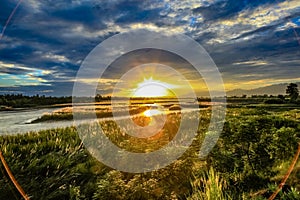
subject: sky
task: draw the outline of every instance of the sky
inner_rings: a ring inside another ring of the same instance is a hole
[[[20,2],[16,0],[2,0],[0,4],[0,33],[3,33],[0,42],[0,94],[13,93],[20,93],[28,95],[41,94],[39,95],[67,96],[71,95],[78,70],[86,57],[97,45],[116,34],[141,29],[145,29],[172,34],[184,34],[192,38],[205,48],[217,66],[222,76],[226,90],[255,88],[274,84],[300,81],[300,0],[192,0],[188,1],[176,0],[111,0],[107,1],[91,0],[59,0],[55,1],[45,0],[41,1],[31,0],[24,0]],[[121,64],[115,61],[101,82],[102,86],[98,88],[98,92],[103,95],[110,94],[116,83],[126,68],[124,62],[131,66],[135,63],[134,58],[140,56],[141,52],[137,52],[129,59],[124,59]],[[180,58],[169,59],[170,55],[153,51],[150,57],[161,64],[168,64],[181,71],[186,71],[187,77],[192,82],[196,80],[203,81],[198,77],[193,77],[192,68],[187,66]],[[90,80],[81,80],[86,82],[88,88]],[[18,2],[20,3],[17,9],[13,12]],[[199,84],[198,90],[200,91],[203,86]]]

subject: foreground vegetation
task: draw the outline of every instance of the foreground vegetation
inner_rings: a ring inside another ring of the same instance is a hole
[[[205,110],[201,113],[200,124],[197,137],[191,146],[181,158],[163,169],[146,173],[136,174],[120,172],[105,166],[91,156],[82,143],[74,127],[27,133],[22,135],[0,137],[0,147],[5,158],[16,178],[31,199],[266,199],[275,190],[286,171],[296,151],[300,135],[300,109],[290,110],[286,108],[278,109],[268,108],[244,108],[229,108],[227,118],[221,137],[212,152],[203,160],[198,159],[198,153],[210,119],[210,110]],[[122,133],[112,121],[100,123],[105,133],[114,143],[127,150],[135,152],[144,152],[153,151],[163,146],[174,137],[176,130],[175,124],[179,122],[180,115],[172,114],[167,117],[173,124],[169,124],[164,127],[165,131],[154,136],[149,140],[137,139]],[[300,166],[299,162],[287,183],[287,189],[279,194],[278,199],[300,199]],[[0,199],[20,199],[20,196],[8,178],[1,165],[2,172],[0,182]]]

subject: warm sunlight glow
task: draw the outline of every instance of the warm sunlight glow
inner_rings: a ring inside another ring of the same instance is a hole
[[[157,97],[166,96],[167,94],[166,88],[162,87],[163,86],[152,84],[150,84],[145,86],[141,88],[139,88],[137,89],[134,95],[136,97]]]
[[[154,115],[162,114],[160,113],[162,112],[157,109],[149,109],[151,110],[146,110],[143,114],[147,117],[152,117]]]
[[[173,86],[173,85],[156,80],[153,80],[152,77],[150,79],[146,79],[141,83],[139,83],[137,88],[134,92],[133,96],[136,97],[156,97],[171,96],[172,94],[173,93],[169,91]]]

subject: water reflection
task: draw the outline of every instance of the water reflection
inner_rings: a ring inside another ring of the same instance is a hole
[[[144,111],[143,115],[147,117],[153,117],[151,116],[162,114],[162,112],[160,110],[156,109],[151,109]]]
[[[72,120],[60,121],[51,121],[43,122],[32,124],[30,122],[40,117],[46,113],[67,113],[71,112],[90,113],[95,111],[103,113],[104,112],[111,112],[111,106],[107,101],[105,104],[103,103],[95,105],[87,104],[82,104],[82,106],[76,110],[71,109],[70,105],[65,105],[61,109],[56,108],[38,109],[31,109],[20,111],[4,111],[0,112],[0,134],[12,134],[23,133],[31,131],[36,131],[49,129],[54,128],[66,127],[74,125],[74,123]],[[142,127],[149,126],[158,126],[154,124],[163,121],[160,117],[167,115],[170,113],[178,113],[190,112],[194,109],[191,102],[183,102],[181,109],[175,109],[175,106],[178,106],[177,102],[168,101],[160,102],[150,102],[152,101],[141,102],[135,101],[137,102],[131,102],[130,109],[131,111],[138,108],[141,112],[130,113],[131,116],[129,118],[134,121],[135,124]],[[117,105],[116,112],[124,112],[124,107],[127,105],[121,101]],[[92,119],[83,118],[80,123],[90,123]],[[112,120],[112,118],[107,117],[105,118],[99,118],[95,120],[99,121]],[[128,118],[128,115],[121,115],[117,118],[118,120]],[[141,117],[145,119],[141,120]]]

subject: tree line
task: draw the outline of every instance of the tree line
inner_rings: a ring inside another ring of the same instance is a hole
[[[55,97],[51,96],[40,95],[28,96],[21,94],[4,94],[0,96],[0,103],[1,109],[8,107],[21,108],[27,107],[42,106],[67,103],[72,103],[72,96]],[[286,89],[286,95],[278,95],[277,97],[265,95],[260,96],[254,95],[250,98],[272,98],[265,101],[267,103],[284,103],[289,102],[293,103],[297,103],[300,101],[298,100],[299,94],[298,85],[294,83],[290,83]],[[103,96],[98,94],[94,97],[77,97],[83,102],[93,102],[93,101],[97,102],[107,100],[111,100],[111,96]],[[198,101],[204,101],[210,100],[210,98],[198,98]],[[230,102],[236,97],[227,98],[227,101]],[[247,98],[246,94],[239,98],[243,98],[245,99]]]
[[[5,107],[22,108],[40,106],[52,105],[57,104],[72,103],[72,96],[53,97],[53,96],[38,95],[28,96],[21,94],[2,94],[4,95],[0,95],[0,106],[4,108]],[[98,94],[94,97],[77,97],[77,100],[78,98],[80,102],[91,102],[95,101],[97,102],[105,100],[109,100],[112,98],[109,96],[102,96]]]
[[[30,107],[48,105],[59,104],[66,103],[70,103],[72,102],[72,98],[71,96],[63,97],[56,97],[41,95],[28,96],[21,94],[3,94],[5,95],[0,95],[0,105],[3,106],[18,108],[23,107]]]

